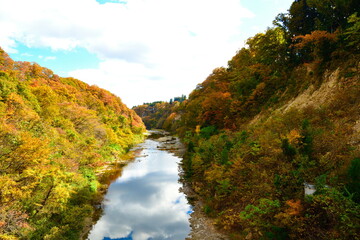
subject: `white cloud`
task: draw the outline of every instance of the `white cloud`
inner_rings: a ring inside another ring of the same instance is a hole
[[[28,53],[24,52],[26,53],[21,53],[21,56],[28,57],[32,57],[33,55],[29,53]]]
[[[44,58],[45,61],[54,60],[56,60],[56,56],[48,56]]]
[[[16,51],[16,41],[23,43],[30,47],[49,47],[53,50],[65,50],[70,51],[76,47],[83,47],[100,57],[103,61],[97,69],[79,69],[68,74],[85,81],[95,82],[101,87],[105,87],[121,97],[127,105],[140,104],[144,101],[167,100],[172,97],[183,94],[187,94],[210,73],[213,68],[223,65],[230,59],[241,45],[246,37],[239,34],[242,19],[254,16],[251,12],[242,7],[239,0],[228,0],[224,2],[213,0],[130,0],[125,4],[110,3],[100,4],[93,0],[32,0],[0,0],[0,26],[4,29],[0,38],[0,45],[7,51]]]
[[[1,31],[0,38],[0,47],[5,48],[3,49],[9,53],[17,53],[17,50],[15,49],[16,45],[16,43],[15,41],[11,36],[15,35],[15,26],[9,21],[4,21],[3,18],[1,18],[2,13],[0,13],[0,27]],[[2,11],[0,7],[0,12]]]
[[[157,100],[168,100],[183,93],[188,93],[194,88],[199,79],[203,79],[210,70],[211,69],[198,69],[191,74],[185,69],[178,69],[174,66],[164,66],[164,68],[157,66],[148,67],[145,65],[137,63],[130,63],[123,60],[106,60],[100,64],[99,68],[95,69],[87,69],[77,70],[69,73],[70,75],[89,83],[109,90],[119,95],[125,103],[131,106],[140,104],[144,102],[149,102]],[[200,70],[203,74],[198,74]]]

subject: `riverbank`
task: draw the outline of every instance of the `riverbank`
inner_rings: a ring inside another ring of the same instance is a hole
[[[109,162],[104,165],[96,170],[95,172],[97,180],[100,184],[98,187],[97,193],[93,200],[92,204],[94,208],[94,214],[85,219],[84,224],[84,228],[80,236],[80,239],[84,240],[88,239],[88,236],[93,227],[100,218],[103,212],[103,204],[104,198],[106,194],[111,183],[121,176],[122,171],[125,166],[133,161],[137,157],[139,156],[141,149],[135,147],[125,154],[118,160],[113,162]]]
[[[91,230],[103,214],[104,208],[103,202],[109,188],[110,184],[120,177],[124,168],[135,159],[139,157],[147,157],[145,156],[141,156],[142,148],[141,146],[137,145],[127,154],[122,157],[119,161],[110,163],[105,165],[96,171],[97,178],[101,184],[99,187],[99,193],[93,204],[96,210],[94,216],[86,219],[86,226],[81,239],[87,239]],[[192,207],[189,220],[191,231],[186,239],[187,240],[200,240],[204,239],[213,240],[227,240],[228,238],[217,230],[213,222],[203,211],[204,205],[197,194],[192,190],[189,184],[181,180],[182,187],[180,187],[179,191],[184,193]],[[185,153],[185,147],[178,138],[163,130],[150,130],[147,138],[155,141],[159,143],[157,147],[158,150],[170,152],[181,159]],[[179,175],[181,175],[181,169],[179,165]]]
[[[188,219],[191,208],[186,199],[185,195],[177,190],[182,186],[178,181],[178,164],[181,159],[170,152],[163,150],[163,141],[158,141],[151,138],[157,136],[150,136],[146,141],[136,146],[135,151],[139,150],[140,154],[136,154],[135,160],[123,167],[121,174],[109,187],[102,203],[103,213],[90,232],[88,239],[95,240],[101,240],[105,238],[116,239],[121,239],[125,238],[134,239],[170,239],[172,240],[185,239],[190,232],[190,228]]]
[[[186,240],[204,240],[202,239],[211,240],[227,240],[229,239],[226,235],[222,233],[216,228],[214,223],[212,219],[211,219],[205,214],[203,210],[204,208],[204,204],[199,197],[188,184],[183,182],[183,186],[181,190],[187,197],[189,199],[191,199],[190,203],[193,207],[193,211],[190,215],[190,226],[192,230],[189,236]]]
[[[228,240],[229,238],[224,234],[219,231],[215,226],[214,222],[203,212],[204,204],[201,200],[200,196],[194,192],[189,183],[188,183],[181,177],[181,182],[183,186],[181,187],[180,191],[186,195],[189,202],[192,206],[193,211],[190,215],[190,219],[189,219],[191,230],[189,235],[186,240]],[[169,151],[182,158],[186,151],[185,147],[178,138],[171,135],[167,132],[162,130],[156,130],[160,131],[152,138],[161,143],[161,150]],[[183,171],[179,168],[180,173],[178,174],[181,175]]]

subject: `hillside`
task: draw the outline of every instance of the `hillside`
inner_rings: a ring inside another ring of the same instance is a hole
[[[162,127],[178,134],[187,145],[187,152],[182,164],[185,172],[185,179],[199,195],[204,204],[203,211],[214,219],[214,223],[229,234],[231,239],[359,239],[360,219],[360,31],[359,4],[355,1],[327,1],[295,0],[287,13],[277,15],[273,27],[248,39],[245,47],[239,50],[226,67],[216,68],[190,95],[188,99],[161,116],[167,124]],[[309,195],[308,189],[317,190]]]
[[[162,128],[166,129],[170,126],[173,126],[173,122],[179,119],[170,117],[171,113],[174,117],[175,116],[174,112],[178,110],[179,107],[182,102],[186,101],[186,96],[182,95],[181,97],[176,97],[167,102],[162,101],[158,101],[150,103],[146,103],[133,107],[133,109],[142,119],[147,129],[151,129]]]
[[[62,78],[56,75],[50,70],[30,62],[15,62],[0,48],[0,204],[0,239],[80,239],[86,219],[94,214],[93,204],[99,194],[100,184],[95,174],[96,170],[110,163],[118,161],[134,144],[142,140],[145,128],[141,120],[134,111],[127,108],[119,98],[107,91],[72,78]]]

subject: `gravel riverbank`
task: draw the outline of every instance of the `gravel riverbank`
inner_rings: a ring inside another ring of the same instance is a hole
[[[185,240],[226,240],[230,239],[227,236],[216,229],[212,220],[213,219],[208,218],[203,211],[203,204],[199,197],[186,182],[183,182],[183,186],[180,190],[186,195],[188,199],[192,199],[190,204],[193,206],[193,211],[190,215],[190,223],[191,231],[189,235]],[[160,148],[174,153],[177,156],[182,157],[185,152],[185,147],[178,138],[172,136],[168,133],[164,131],[160,130],[156,130],[156,132],[154,131],[151,138],[153,138],[161,143]]]

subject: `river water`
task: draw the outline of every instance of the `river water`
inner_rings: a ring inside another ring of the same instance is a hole
[[[137,157],[123,169],[121,176],[110,185],[103,203],[103,214],[90,232],[88,240],[178,240],[185,239],[190,232],[189,220],[189,216],[192,211],[191,207],[187,201],[185,195],[178,189],[183,186],[178,182],[179,177],[178,164],[182,159],[163,147],[179,145],[178,139],[170,137],[162,137],[163,140],[155,139],[148,139],[143,143],[138,145],[134,151],[137,152]],[[153,132],[153,134],[159,134],[159,132]]]

